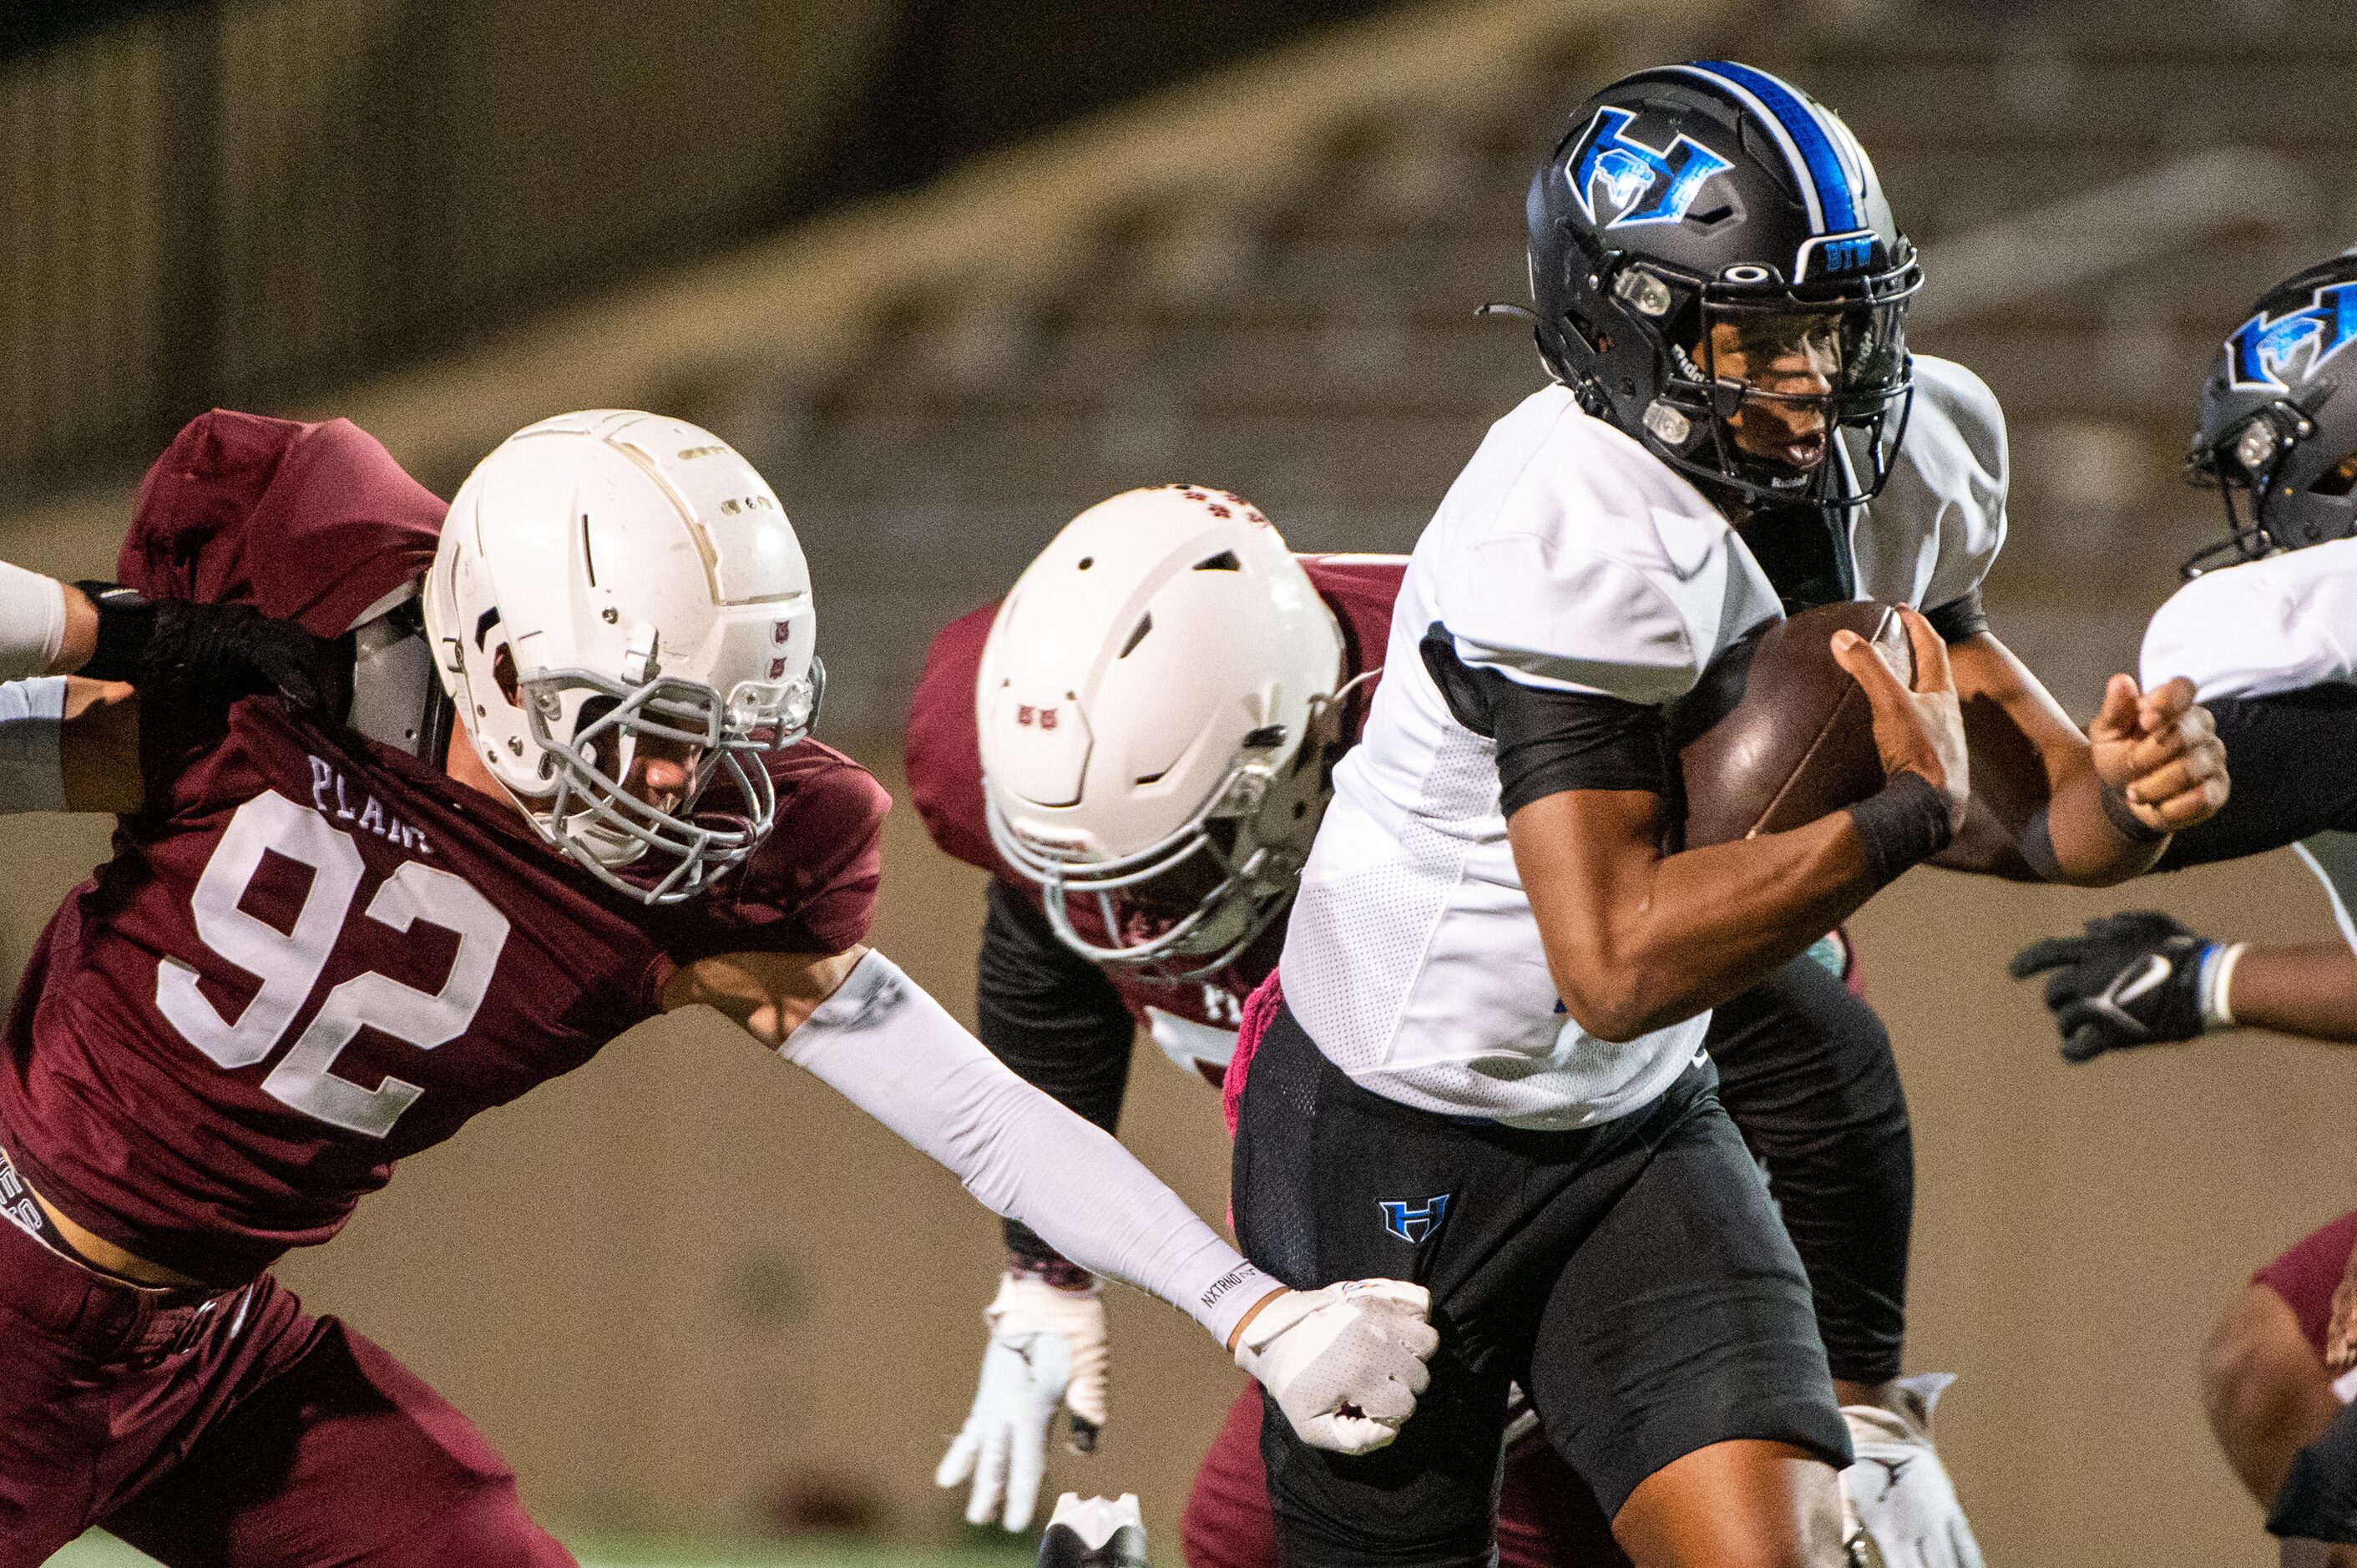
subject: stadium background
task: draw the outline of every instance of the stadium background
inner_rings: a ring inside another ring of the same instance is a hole
[[[2357,237],[2350,96],[2357,12],[2346,0],[1934,4],[1927,0],[1199,0],[1185,8],[1104,0],[21,0],[0,10],[0,556],[74,576],[107,572],[138,467],[182,418],[210,403],[358,419],[444,495],[509,428],[561,407],[651,406],[708,423],[763,466],[812,555],[832,685],[824,733],[895,781],[898,717],[931,629],[996,594],[1066,516],[1125,486],[1188,478],[1254,495],[1300,548],[1405,549],[1483,427],[1536,381],[1523,330],[1472,307],[1521,295],[1520,196],[1565,109],[1622,69],[1724,53],[1786,72],[1850,117],[1927,260],[1914,343],[1981,370],[2013,421],[2013,534],[1988,596],[1998,629],[2083,713],[2217,512],[2176,478],[2193,391],[2212,343],[2263,284]],[[707,1018],[654,1025],[405,1170],[335,1245],[283,1270],[315,1306],[348,1315],[455,1397],[513,1459],[536,1506],[609,1560],[664,1561],[910,1561],[982,1550],[929,1473],[970,1397],[996,1228],[938,1169]],[[1855,924],[1910,1088],[1921,1168],[1910,1366],[1960,1372],[1942,1441],[1995,1564],[2264,1563],[2273,1556],[2201,1427],[2192,1365],[2211,1313],[2249,1268],[2352,1199],[2357,1058],[2248,1036],[2069,1071],[2032,994],[2000,974],[2012,949],[2120,899],[1981,886],[1928,871],[1905,879]],[[1056,1458],[1049,1487],[1140,1492],[1164,1562],[1189,1472],[1239,1375],[1176,1313],[1117,1296],[1114,1423],[1094,1459]],[[877,940],[955,1006],[968,1005],[979,879],[932,853],[905,811],[892,820]],[[2314,937],[2326,905],[2286,855],[2140,886],[2130,897],[2255,937]],[[1126,1137],[1207,1214],[1223,1202],[1224,1148],[1212,1100],[1144,1050]],[[104,823],[44,818],[0,823],[0,962],[14,967],[58,896],[104,852]]]

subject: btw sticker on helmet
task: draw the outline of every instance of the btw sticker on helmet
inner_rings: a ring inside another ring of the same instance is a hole
[[[2281,375],[2304,351],[2309,356],[2299,379],[2308,380],[2357,336],[2357,283],[2343,283],[2317,289],[2309,306],[2271,319],[2263,310],[2230,334],[2224,343],[2231,385],[2234,388],[2291,390]]]
[[[1637,116],[1629,110],[1607,105],[1599,109],[1565,164],[1575,200],[1591,223],[1598,223],[1598,186],[1615,217],[1598,227],[1616,228],[1684,220],[1709,179],[1732,168],[1732,163],[1682,133],[1664,149],[1653,148],[1623,134]]]

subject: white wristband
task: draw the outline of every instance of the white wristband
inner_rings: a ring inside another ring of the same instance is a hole
[[[62,649],[66,625],[65,585],[57,580],[6,563],[0,563],[0,682],[50,675]]]
[[[2199,977],[2199,1002],[2205,1029],[2230,1029],[2238,1026],[2231,1007],[2230,991],[2233,971],[2250,944],[2237,941],[2214,950],[2205,957]]]
[[[60,740],[67,682],[62,675],[0,682],[0,814],[66,811],[60,749]]]

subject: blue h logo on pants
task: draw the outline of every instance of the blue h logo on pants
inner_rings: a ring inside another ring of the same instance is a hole
[[[1405,1200],[1379,1201],[1386,1232],[1412,1244],[1420,1243],[1438,1229],[1444,1220],[1451,1195],[1442,1194],[1426,1199],[1421,1208],[1412,1208]]]

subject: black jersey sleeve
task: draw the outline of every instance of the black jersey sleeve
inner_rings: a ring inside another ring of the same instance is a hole
[[[1446,627],[1436,621],[1419,646],[1423,660],[1459,725],[1495,742],[1502,812],[1509,817],[1533,800],[1566,790],[1595,789],[1664,791],[1668,789],[1666,723],[1662,709],[1598,693],[1534,688],[1512,680],[1493,670],[1469,667],[1459,659]]]
[[[1135,1025],[1118,992],[1099,970],[1060,943],[1040,909],[1028,894],[994,877],[987,889],[985,918],[977,970],[977,1034],[984,1045],[1019,1076],[1108,1133],[1115,1130],[1126,1089]],[[1028,1260],[1061,1262],[1055,1251],[1017,1220],[1004,1221],[1008,1248]]]
[[[2254,854],[2292,843],[2325,829],[2357,831],[2357,687],[2319,686],[2258,697],[2215,699],[2207,703],[2225,747],[2231,784],[2230,799],[2215,816],[2176,834],[2157,868],[2169,870]]]

